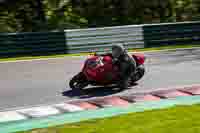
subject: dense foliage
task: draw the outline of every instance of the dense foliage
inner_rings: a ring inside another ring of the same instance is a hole
[[[154,23],[168,22],[191,21],[198,21],[200,18],[200,0],[0,0],[0,32],[13,32],[36,31],[57,30],[61,30],[69,28],[94,27],[108,26],[123,25],[131,24]]]

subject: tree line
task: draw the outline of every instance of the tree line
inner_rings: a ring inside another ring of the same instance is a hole
[[[126,25],[133,24],[156,23],[172,22],[189,21],[196,21],[200,20],[200,0],[0,0],[0,32],[30,32],[68,29],[77,28],[96,27],[109,26]]]

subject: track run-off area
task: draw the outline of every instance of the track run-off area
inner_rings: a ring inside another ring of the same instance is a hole
[[[22,108],[50,104],[77,99],[83,99],[107,96],[116,95],[123,95],[137,93],[149,92],[157,90],[163,90],[168,89],[168,87],[188,85],[199,84],[200,72],[200,49],[196,48],[197,49],[174,50],[159,52],[151,52],[145,53],[147,58],[146,63],[146,73],[143,79],[138,82],[138,84],[134,86],[130,89],[119,92],[113,88],[94,87],[90,87],[86,90],[84,95],[74,95],[68,85],[69,80],[77,73],[81,70],[84,61],[87,57],[82,56],[78,57],[68,57],[52,59],[26,61],[10,62],[0,62],[0,111],[8,110],[12,110],[14,108]]]

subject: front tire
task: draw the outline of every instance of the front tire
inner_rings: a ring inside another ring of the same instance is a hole
[[[77,91],[78,90],[79,91],[86,87],[87,85],[88,87],[88,82],[85,76],[81,71],[80,73],[76,75],[70,80],[69,85],[72,90],[76,90]]]

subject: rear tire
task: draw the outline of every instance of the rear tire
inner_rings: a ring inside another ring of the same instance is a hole
[[[131,80],[132,78],[132,83],[134,83],[138,81],[143,77],[145,73],[145,69],[144,65],[140,65],[136,70],[136,73],[132,76]]]
[[[80,73],[79,73],[76,75],[70,80],[69,85],[71,89],[76,91],[80,91],[87,86],[88,86],[88,82],[85,76],[81,71]]]

